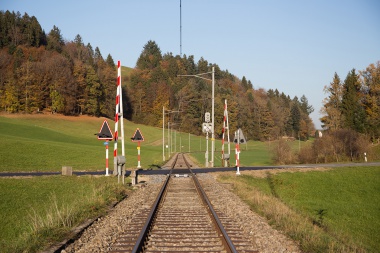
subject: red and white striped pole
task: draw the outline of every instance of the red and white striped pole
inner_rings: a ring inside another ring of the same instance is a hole
[[[225,167],[225,163],[224,148],[224,144],[225,140],[224,142],[225,134],[226,122],[226,118],[227,114],[226,116],[227,104],[227,100],[225,100],[224,109],[223,127],[222,132],[222,167]]]
[[[224,110],[223,126],[222,133],[223,134],[222,139],[222,167],[227,167],[227,160],[225,156],[225,152],[224,148],[225,144],[225,139],[226,129],[227,131],[228,149],[228,158],[229,160],[230,150],[230,140],[229,133],[228,118],[227,103],[227,99],[225,99]]]
[[[117,84],[116,99],[115,118],[115,122],[114,141],[114,170],[113,174],[115,175],[118,173],[117,170],[117,157],[118,151],[117,153],[118,131],[118,123],[119,117],[120,99],[120,94],[121,88],[120,90],[121,82],[121,77],[120,72],[121,74],[120,67],[120,61],[118,61],[118,69]]]
[[[239,148],[240,141],[239,130],[237,130],[237,135],[236,133],[237,139],[237,141],[235,147],[236,164],[237,170],[236,174],[239,175],[240,175],[239,167],[240,167],[239,155],[240,153],[240,146]]]
[[[141,168],[140,159],[140,141],[138,141],[138,148],[137,146],[138,154],[138,164],[137,168]]]
[[[236,162],[237,170],[236,174],[239,175],[240,175],[239,166],[240,168],[240,163],[239,158],[240,150],[239,143],[236,144],[237,148],[237,157],[236,161],[237,160]]]

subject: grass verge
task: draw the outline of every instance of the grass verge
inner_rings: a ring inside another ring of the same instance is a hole
[[[294,173],[272,173],[279,171],[269,170],[265,173],[261,172],[260,176],[244,172],[242,176],[237,177],[231,173],[223,173],[217,177],[221,182],[233,184],[235,193],[241,197],[254,211],[267,218],[270,224],[285,233],[291,238],[299,243],[303,252],[380,252],[380,243],[376,235],[380,234],[380,218],[379,214],[380,198],[380,167],[356,167],[354,168],[342,168],[323,171],[312,171],[305,173],[298,172]]]
[[[65,238],[72,228],[89,219],[105,213],[109,205],[113,202],[121,199],[126,195],[128,188],[120,184],[112,177],[74,176],[70,177],[58,176],[53,176],[49,177],[17,178],[0,178],[0,185],[1,198],[0,207],[0,228],[0,244],[1,252],[36,252],[55,242],[58,242]]]

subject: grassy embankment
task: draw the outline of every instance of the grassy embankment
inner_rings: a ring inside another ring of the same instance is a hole
[[[62,240],[69,234],[71,229],[81,223],[89,219],[105,213],[109,205],[113,202],[121,199],[129,191],[127,187],[117,183],[112,177],[98,177],[84,176],[78,177],[53,176],[49,177],[19,178],[0,178],[0,190],[1,194],[0,209],[0,244],[1,252],[37,252],[54,243]]]

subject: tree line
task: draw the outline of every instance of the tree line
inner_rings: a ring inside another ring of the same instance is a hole
[[[193,56],[174,56],[170,53],[162,54],[158,45],[153,41],[148,41],[138,59],[135,68],[132,72],[128,84],[128,94],[133,94],[130,98],[133,113],[131,117],[135,122],[154,125],[158,127],[162,125],[162,114],[163,107],[174,112],[169,114],[170,119],[180,131],[202,134],[201,124],[205,121],[204,116],[207,111],[211,113],[212,101],[211,97],[212,91],[211,81],[193,77],[183,76],[207,73],[204,77],[211,80],[211,73],[213,66],[215,70],[215,126],[216,136],[222,137],[222,131],[224,111],[224,101],[227,100],[230,135],[239,128],[243,129],[245,136],[252,140],[274,140],[285,135],[304,139],[308,139],[315,129],[312,121],[309,116],[313,109],[304,95],[300,98],[296,97],[292,98],[277,90],[255,89],[250,81],[243,77],[241,80],[226,70],[221,70],[217,64],[210,63],[201,57],[196,63]]]
[[[323,88],[327,96],[323,102],[323,106],[321,110],[322,116],[321,121],[323,124],[323,128],[330,132],[342,129],[348,129],[369,136],[373,141],[380,138],[380,60],[375,64],[370,64],[365,70],[357,72],[355,69],[349,71],[343,83],[337,73],[335,73],[332,82]]]
[[[215,123],[216,137],[222,135],[224,101],[227,99],[230,134],[240,127],[248,139],[259,140],[273,140],[285,135],[306,140],[314,131],[314,125],[309,115],[314,109],[305,96],[291,98],[278,90],[254,88],[251,82],[244,77],[239,79],[227,70],[221,70],[218,65],[201,58],[196,63],[193,55],[181,56],[170,53],[163,54],[155,41],[147,41],[130,75],[122,77],[124,106],[124,117],[135,122],[161,127],[163,108],[172,112],[166,116],[178,130],[198,134],[202,133],[201,126],[204,121],[205,112],[211,112],[211,82],[203,79],[179,76],[211,72],[213,66],[215,70]],[[77,115],[84,114],[114,118],[116,86],[116,66],[110,54],[105,60],[96,46],[95,51],[89,42],[86,46],[79,34],[71,41],[65,41],[59,28],[54,26],[47,35],[34,16],[30,17],[26,12],[23,16],[18,12],[0,11],[0,106],[1,110],[11,113],[30,113],[41,112],[62,113],[66,115]]]
[[[327,95],[323,102],[321,122],[324,130],[322,138],[317,138],[311,145],[307,145],[297,152],[294,152],[286,142],[280,141],[273,151],[274,157],[274,161],[281,164],[302,163],[321,163],[352,161],[368,161],[378,160],[380,157],[379,151],[376,152],[376,147],[380,142],[380,61],[375,64],[371,64],[364,70],[357,73],[355,69],[349,71],[343,83],[337,73],[335,73],[332,82],[324,87],[324,90]]]
[[[18,12],[0,11],[0,29],[1,33],[0,46],[0,104],[1,110],[12,113],[29,113],[47,111],[69,115],[76,115],[83,114],[112,117],[114,113],[115,85],[115,64],[110,54],[104,61],[98,46],[94,50],[90,43],[85,46],[79,33],[73,41],[64,41],[63,37],[59,28],[54,26],[47,35],[34,16],[30,17],[26,12],[23,16]]]

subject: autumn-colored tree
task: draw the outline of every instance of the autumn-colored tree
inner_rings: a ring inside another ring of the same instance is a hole
[[[376,138],[380,138],[380,60],[375,64],[370,64],[365,70],[360,72],[363,96],[363,104],[366,115],[367,128],[367,132],[371,137],[374,141]]]

